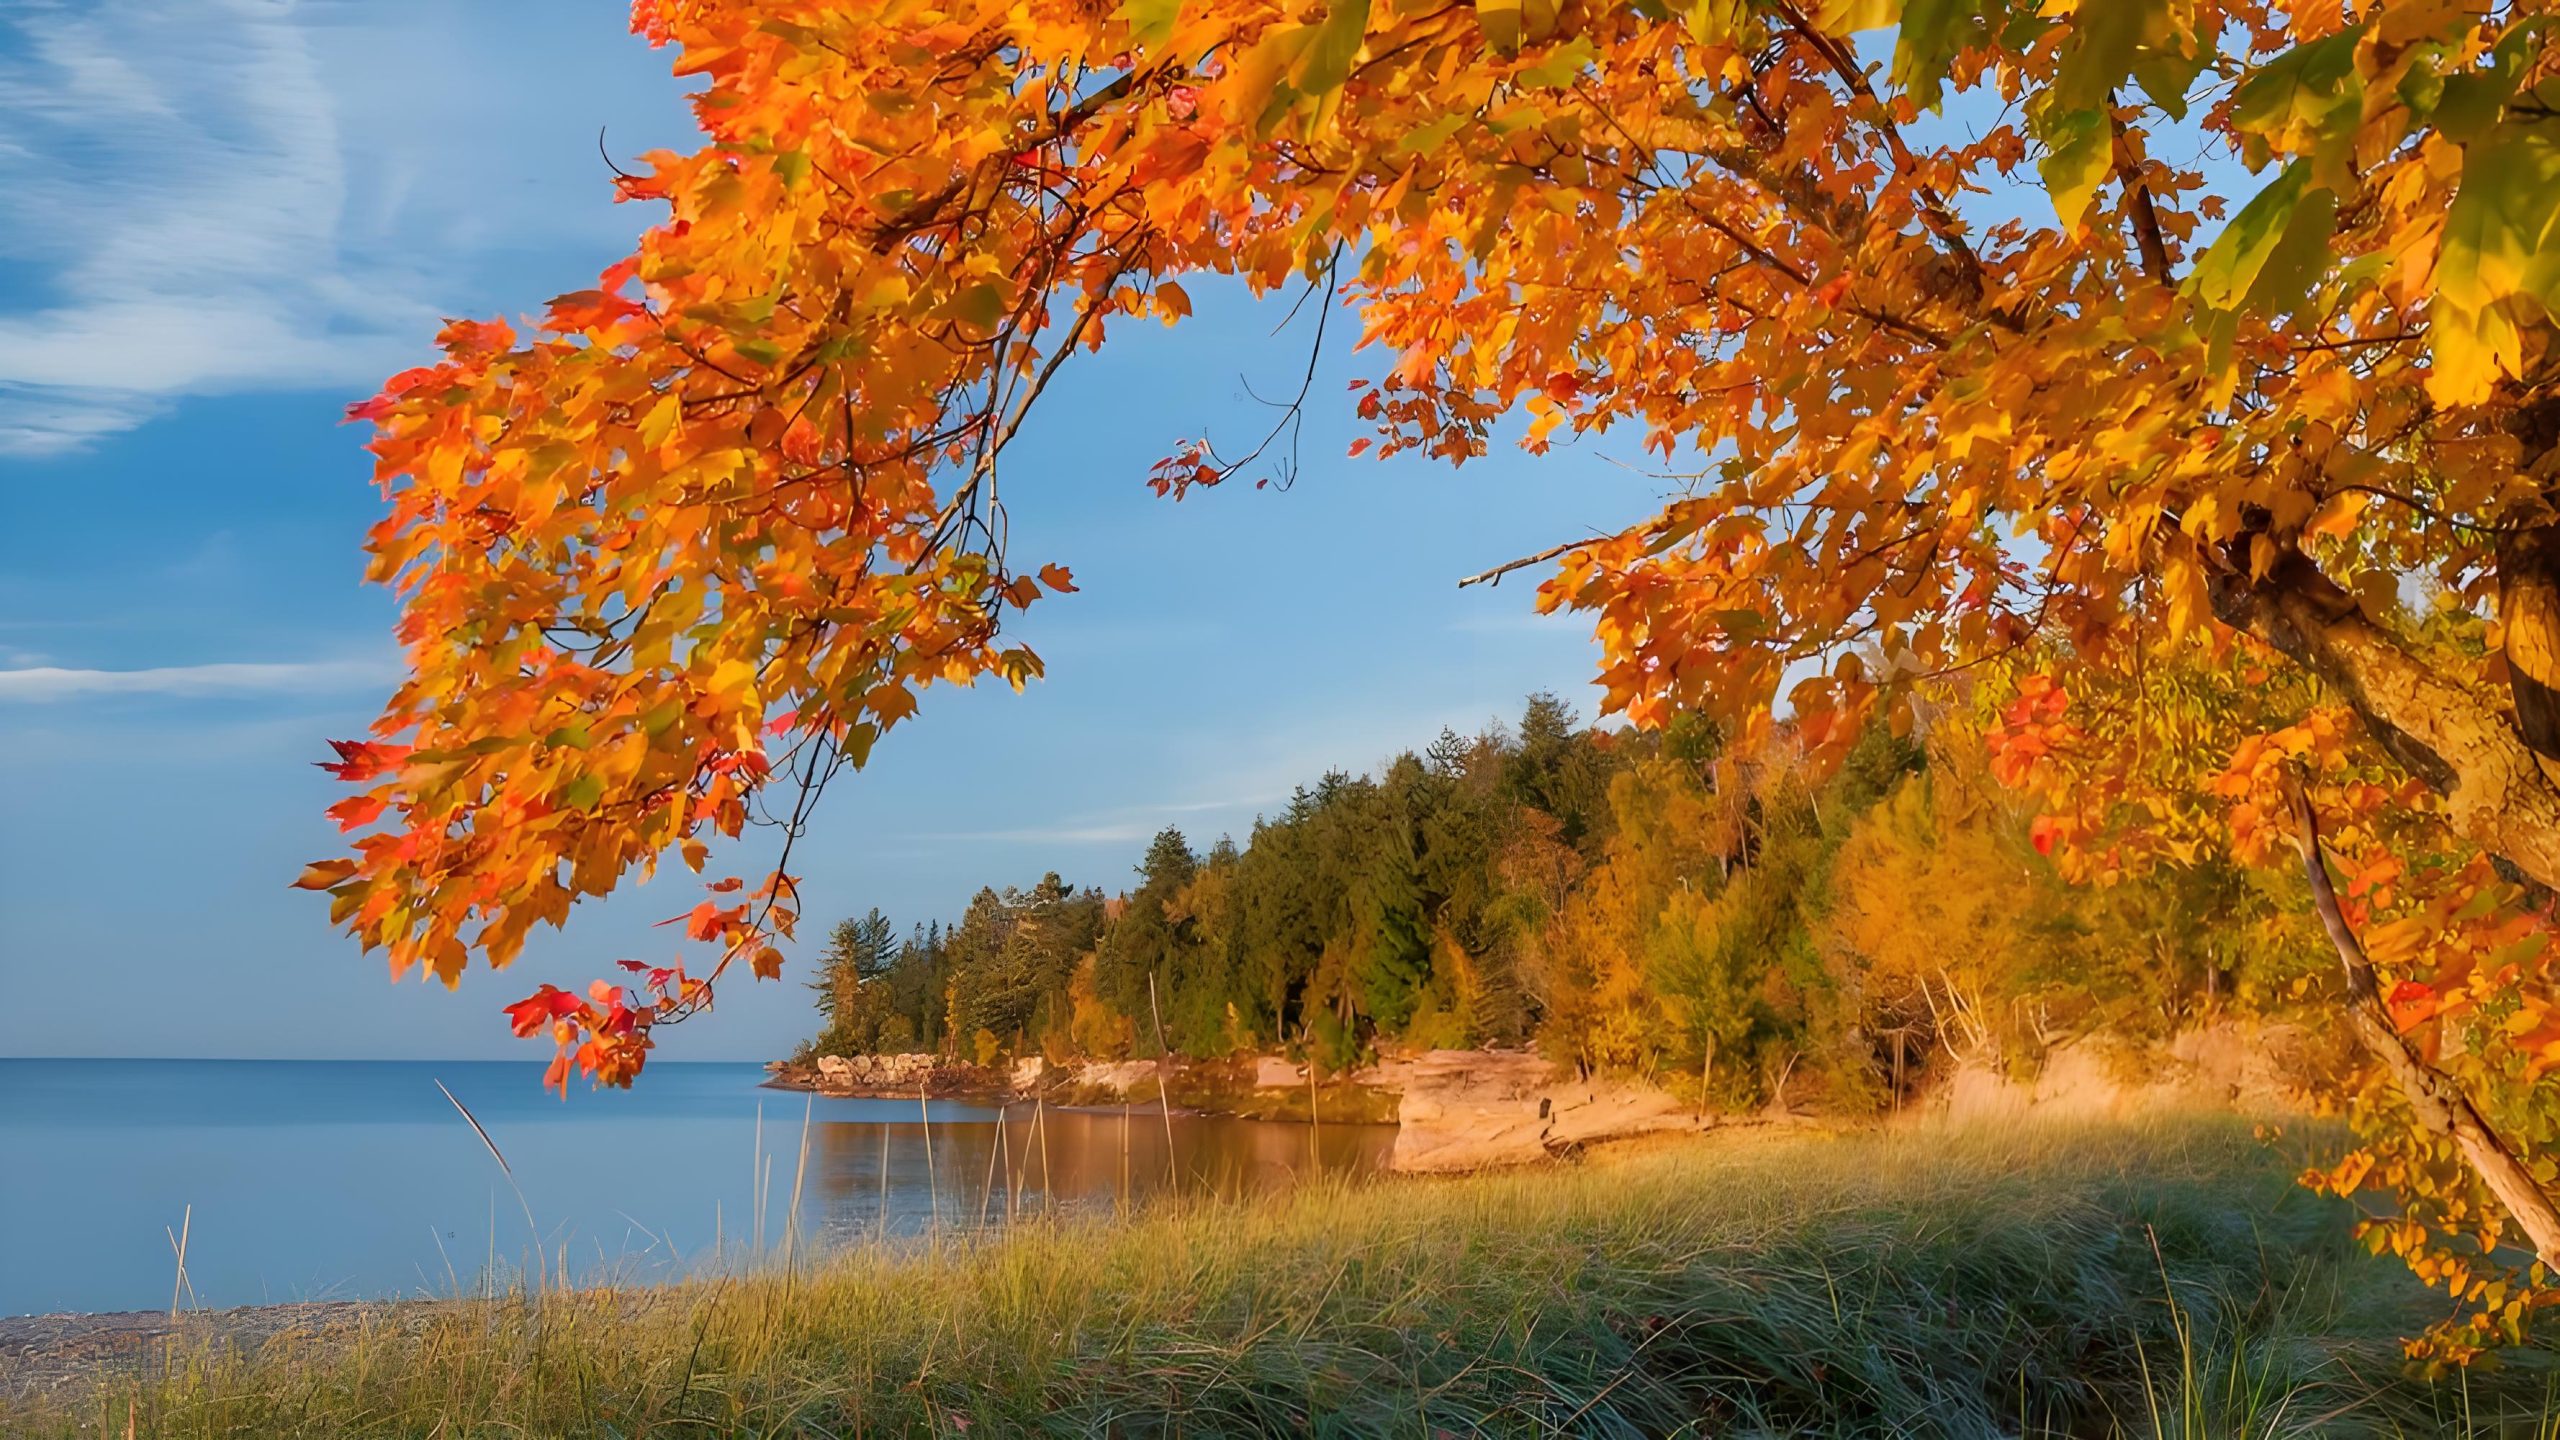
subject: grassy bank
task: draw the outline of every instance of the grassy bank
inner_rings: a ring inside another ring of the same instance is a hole
[[[947,1242],[923,1254],[839,1256],[811,1273],[525,1304],[448,1307],[323,1343],[286,1343],[244,1360],[200,1354],[164,1383],[114,1385],[70,1411],[0,1418],[9,1432],[200,1436],[823,1436],[887,1434],[1501,1434],[2210,1435],[2531,1433],[2544,1396],[2530,1363],[2456,1387],[2400,1381],[2392,1340],[2424,1302],[2390,1267],[2348,1253],[2342,1212],[2288,1185],[2292,1163],[2232,1121],[2119,1128],[1735,1137],[1516,1175],[1327,1188],[1240,1204],[1195,1203],[1124,1222],[1029,1223],[1005,1239]]]

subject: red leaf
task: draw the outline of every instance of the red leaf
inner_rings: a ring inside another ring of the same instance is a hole
[[[2437,993],[2430,985],[2414,980],[2403,980],[2393,987],[2387,998],[2387,1006],[2398,1029],[2407,1030],[2432,1017],[2439,1009]]]
[[[381,798],[373,796],[353,796],[338,802],[327,809],[326,813],[337,820],[342,831],[350,831],[374,821],[385,807],[385,803]]]
[[[340,757],[337,762],[315,762],[318,767],[342,780],[356,782],[372,778],[406,758],[412,748],[406,745],[356,741],[330,740],[329,745]]]
[[[511,1018],[513,1033],[520,1037],[529,1037],[546,1022],[555,1017],[574,1014],[585,1008],[578,998],[546,983],[533,995],[502,1008]]]
[[[698,904],[687,918],[687,932],[690,938],[697,940],[709,940],[717,937],[721,931],[726,913],[712,901],[707,900]]]

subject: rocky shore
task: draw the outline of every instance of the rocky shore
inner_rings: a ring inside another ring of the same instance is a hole
[[[775,1062],[767,1066],[769,1086],[849,1097],[905,1098],[924,1094],[936,1096],[997,1096],[1015,1092],[1009,1072],[967,1064],[952,1057],[925,1053],[820,1057],[813,1063]]]
[[[211,1311],[72,1313],[0,1317],[0,1400],[32,1398],[55,1392],[86,1394],[102,1380],[148,1384],[169,1375],[174,1360],[220,1354],[246,1357],[271,1344],[339,1345],[366,1331],[415,1334],[440,1316],[470,1305],[469,1301],[412,1299],[391,1301],[311,1301],[243,1306]]]
[[[1310,1081],[1305,1065],[1275,1055],[1213,1062],[1134,1060],[1055,1066],[1033,1057],[1001,1071],[928,1054],[825,1056],[806,1066],[780,1062],[770,1068],[777,1087],[841,1096],[1035,1098],[1062,1105],[1169,1105],[1178,1111],[1331,1122],[1394,1123],[1398,1128],[1391,1168],[1412,1173],[1447,1173],[1523,1164],[1572,1153],[1590,1143],[1644,1134],[1707,1128],[1713,1121],[1661,1091],[1630,1082],[1582,1077],[1527,1050],[1436,1050],[1387,1059],[1341,1076]]]
[[[1131,1060],[1054,1065],[1035,1057],[998,1070],[931,1054],[821,1057],[812,1065],[770,1065],[773,1085],[843,1096],[939,1096],[1042,1100],[1052,1105],[1169,1107],[1184,1112],[1332,1123],[1391,1123],[1398,1128],[1389,1168],[1407,1173],[1451,1173],[1519,1165],[1565,1156],[1602,1142],[1744,1121],[1757,1124],[1798,1118],[1785,1112],[1718,1116],[1633,1079],[1586,1076],[1527,1050],[1435,1050],[1397,1056],[1311,1084],[1306,1065],[1273,1054],[1212,1061]],[[2135,1066],[2093,1042],[2067,1042],[2046,1054],[2032,1076],[2021,1079],[1981,1059],[1960,1065],[1900,1114],[1999,1124],[2030,1111],[2104,1118],[2155,1109],[2287,1110],[2304,1103],[2290,1078],[2299,1036],[2228,1022],[2185,1033]]]

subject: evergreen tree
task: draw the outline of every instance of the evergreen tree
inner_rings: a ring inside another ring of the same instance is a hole
[[[1155,837],[1137,869],[1141,883],[1128,897],[1121,919],[1106,931],[1098,953],[1097,980],[1102,1000],[1123,1014],[1144,1021],[1139,1030],[1140,1050],[1151,1054],[1160,1047],[1150,995],[1161,1005],[1161,987],[1183,968],[1184,953],[1192,943],[1192,928],[1177,903],[1199,869],[1199,861],[1180,829],[1168,826]]]
[[[893,924],[876,906],[861,917],[838,922],[819,958],[816,977],[811,984],[824,1025],[817,1047],[822,1053],[859,1053],[874,1048],[886,997],[872,986],[894,965],[898,951]]]

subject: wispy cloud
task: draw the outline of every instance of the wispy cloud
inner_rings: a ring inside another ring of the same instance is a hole
[[[1071,844],[1119,844],[1148,839],[1162,826],[1151,828],[1136,822],[1099,823],[1062,822],[1052,825],[1035,825],[1010,829],[977,831],[932,832],[919,838],[934,841],[951,841],[981,843]]]
[[[941,841],[1047,844],[1123,844],[1148,840],[1184,816],[1221,813],[1239,816],[1286,797],[1286,789],[1205,799],[1122,807],[1099,813],[1016,827],[976,831],[936,832],[915,837],[922,840]]]
[[[334,660],[284,663],[219,663],[124,670],[90,669],[46,666],[0,669],[0,703],[43,703],[111,696],[197,697],[319,693],[384,685],[396,677],[399,668],[385,661]]]
[[[436,317],[394,278],[368,272],[345,253],[337,235],[347,187],[334,101],[292,7],[267,0],[119,0],[119,4],[19,7],[0,23],[0,189],[9,195],[13,221],[0,235],[0,258],[18,265],[30,298],[0,311],[0,454],[67,451],[148,418],[175,396],[280,386],[351,385],[388,369]]]

